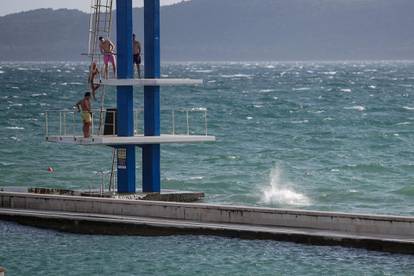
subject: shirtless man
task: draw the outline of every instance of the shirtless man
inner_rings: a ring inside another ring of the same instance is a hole
[[[90,67],[89,78],[88,76],[88,81],[90,84],[90,86],[92,94],[94,100],[96,100],[96,92],[98,88],[99,90],[100,84],[95,83],[95,78],[101,75],[97,65],[95,61],[93,61]]]
[[[137,35],[133,34],[133,63],[136,64],[138,75],[139,78],[141,78],[141,72],[140,68],[141,60],[141,46],[140,42],[136,40],[136,36]]]
[[[99,42],[99,44],[101,53],[104,55],[105,73],[105,78],[108,79],[108,63],[111,62],[113,69],[114,76],[115,78],[116,72],[116,67],[114,53],[115,46],[114,45],[109,39],[104,39],[103,37],[99,37],[100,44]]]
[[[76,106],[79,112],[81,112],[81,116],[83,123],[83,132],[84,138],[89,138],[90,136],[90,129],[92,122],[92,118],[91,105],[90,100],[91,94],[90,92],[86,92],[83,99],[78,102],[75,106]]]

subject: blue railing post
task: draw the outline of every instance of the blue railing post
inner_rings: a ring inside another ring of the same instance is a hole
[[[117,36],[117,75],[118,79],[124,79],[133,78],[133,70],[132,33],[133,29],[132,0],[116,0]],[[136,174],[135,145],[126,145],[118,147],[118,165],[117,169],[118,181],[118,192],[123,193],[136,193]],[[118,136],[134,136],[134,123],[133,100],[133,86],[117,86],[117,120]]]
[[[145,47],[145,78],[160,78],[160,0],[144,0],[144,25]],[[144,145],[142,148],[143,184],[143,192],[160,192],[160,144]],[[144,132],[145,136],[160,136],[160,86],[146,86],[144,89]]]

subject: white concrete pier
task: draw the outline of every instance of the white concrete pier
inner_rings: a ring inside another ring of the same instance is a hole
[[[209,234],[252,239],[271,239],[323,245],[338,245],[365,248],[375,250],[414,254],[414,217],[372,215],[309,211],[218,205],[108,199],[71,196],[43,195],[24,193],[0,192],[0,219],[11,220],[24,224],[80,233],[97,234],[126,234],[149,235],[194,234]]]

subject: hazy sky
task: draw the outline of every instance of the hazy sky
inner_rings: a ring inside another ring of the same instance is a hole
[[[29,10],[41,8],[67,8],[78,9],[89,13],[89,7],[92,0],[2,0],[0,7],[0,16],[12,13]],[[161,0],[162,5],[170,4],[183,1],[181,0]],[[133,0],[134,5],[138,6],[142,5],[143,0]]]

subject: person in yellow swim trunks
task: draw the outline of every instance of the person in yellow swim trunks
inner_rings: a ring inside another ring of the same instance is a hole
[[[84,98],[77,103],[76,106],[79,112],[81,112],[81,116],[83,123],[83,132],[84,138],[89,138],[90,136],[90,129],[92,122],[91,101],[90,103],[91,94],[92,93],[89,92],[85,93]]]

